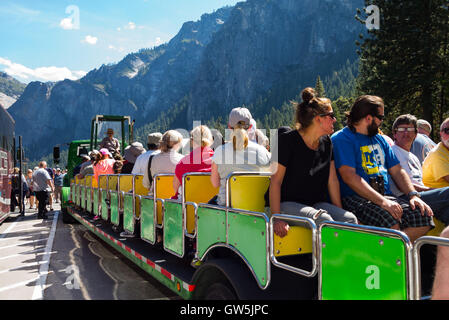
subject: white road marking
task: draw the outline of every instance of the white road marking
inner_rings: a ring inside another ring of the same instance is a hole
[[[36,286],[33,293],[32,300],[43,300],[43,295],[44,287],[46,282],[48,271],[50,259],[52,247],[55,235],[59,211],[55,211],[53,218],[53,221],[49,236],[45,250],[45,253],[43,258],[43,262],[40,266],[39,271],[40,276],[37,281]]]
[[[5,246],[0,246],[0,250],[3,249],[9,248],[16,247],[19,245],[21,246],[31,244],[38,242],[46,241],[47,239],[43,238],[45,239],[41,239],[30,241],[31,242],[18,243],[13,245]]]

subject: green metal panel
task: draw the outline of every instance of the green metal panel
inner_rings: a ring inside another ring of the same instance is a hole
[[[108,205],[106,201],[108,199],[108,195],[106,190],[102,190],[101,193],[101,200],[100,198],[101,204],[101,216],[103,220],[108,221],[109,219],[109,210]]]
[[[76,199],[75,196],[75,189],[76,189],[75,185],[72,185],[70,188],[71,197],[71,201],[75,203],[76,203],[75,200]]]
[[[141,238],[149,241],[153,243],[155,241],[154,210],[154,200],[146,198],[141,198],[141,213],[140,218],[141,234]]]
[[[119,225],[120,220],[118,202],[118,192],[116,191],[110,191],[110,210],[111,208],[110,215],[111,215],[110,218],[111,223],[117,226]]]
[[[79,191],[79,185],[75,185],[75,201],[74,201],[76,205],[79,205],[80,204]]]
[[[85,186],[80,186],[80,191],[81,193],[80,202],[81,200],[80,204],[81,208],[85,209],[86,205],[85,207],[85,202],[86,198],[85,197],[85,193],[86,189]]]
[[[134,222],[133,201],[133,195],[131,194],[125,194],[124,197],[124,204],[123,219],[124,229],[130,232],[134,232],[134,227],[135,223]]]
[[[92,199],[91,192],[92,192],[90,187],[86,187],[86,211],[91,213],[92,211]]]
[[[349,299],[354,300],[398,300],[407,299],[407,271],[406,248],[403,242],[399,239],[353,230],[346,230],[330,227],[323,227],[321,234],[321,251],[322,299],[343,300]]]
[[[182,204],[168,201],[165,201],[165,209],[163,222],[164,226],[164,248],[169,251],[173,252],[179,256],[184,256],[183,240],[184,234],[182,211]]]
[[[226,211],[222,210],[204,207],[198,207],[197,217],[198,221],[197,226],[197,245],[198,257],[201,259],[209,247],[217,243],[226,243]]]
[[[228,212],[228,243],[239,251],[246,259],[251,266],[257,278],[262,286],[266,286],[268,279],[267,269],[268,257],[266,222],[264,218],[238,213]]]
[[[93,206],[92,210],[95,216],[99,215],[98,209],[99,207],[99,201],[98,190],[99,189],[95,188],[93,190]]]

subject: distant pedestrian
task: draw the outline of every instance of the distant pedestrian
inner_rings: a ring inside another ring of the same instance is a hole
[[[54,178],[55,191],[54,193],[55,203],[59,203],[59,200],[61,196],[61,190],[62,192],[64,174],[61,173],[61,169],[60,168],[56,168],[56,172]]]
[[[24,203],[27,191],[28,191],[28,186],[24,174],[20,175],[20,169],[16,167],[13,170],[13,174],[11,178],[11,202],[10,206],[11,212],[15,212],[15,206],[19,206],[21,214],[24,215],[25,209],[25,205]],[[22,196],[20,196],[20,191],[21,185],[22,183]]]
[[[50,194],[49,196],[48,203],[50,206],[50,211],[53,211],[53,197],[52,195],[54,191],[54,189],[53,189]],[[52,180],[54,179],[54,172],[52,168],[45,168],[45,169],[49,174]]]
[[[35,195],[33,187],[33,178],[32,180],[33,171],[32,169],[28,169],[27,171],[27,175],[26,179],[28,187],[29,191],[28,189],[27,197],[27,199],[29,194],[29,209],[33,209],[35,201]]]
[[[46,171],[47,164],[44,160],[39,163],[39,169],[34,172],[33,175],[34,188],[36,193],[36,197],[39,202],[38,207],[38,213],[37,218],[47,219],[46,213],[47,212],[46,205],[49,200],[50,195],[52,191],[54,191],[53,181],[47,170]]]

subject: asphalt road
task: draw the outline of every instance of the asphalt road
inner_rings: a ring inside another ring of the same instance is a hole
[[[0,300],[179,300],[178,296],[161,284],[90,232],[80,224],[64,224],[57,203],[53,211],[49,212],[47,220],[36,219],[36,210],[27,209],[24,218],[17,211],[0,225]]]

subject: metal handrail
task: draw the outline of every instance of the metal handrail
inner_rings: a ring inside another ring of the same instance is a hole
[[[449,239],[441,237],[433,236],[424,236],[417,239],[414,243],[413,249],[414,273],[415,289],[415,293],[414,300],[421,300],[421,268],[420,249],[424,244],[428,244],[440,246],[445,246],[449,247]]]
[[[309,218],[297,216],[282,214],[273,214],[270,220],[270,258],[273,265],[277,266],[286,270],[303,276],[310,277],[314,277],[318,270],[317,245],[318,240],[317,233],[317,226],[313,220]],[[285,220],[293,222],[298,222],[303,223],[309,225],[312,232],[312,270],[310,271],[305,270],[298,268],[279,262],[276,258],[274,250],[274,227],[273,229],[274,220]]]

